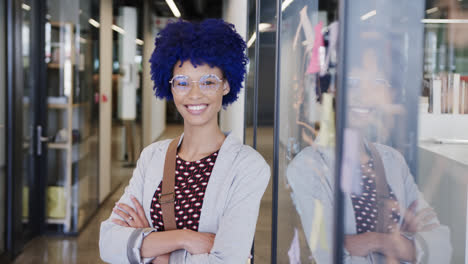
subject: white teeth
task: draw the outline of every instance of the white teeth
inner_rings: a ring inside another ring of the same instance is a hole
[[[204,105],[192,105],[188,106],[188,109],[191,110],[198,111],[206,108],[208,106]]]

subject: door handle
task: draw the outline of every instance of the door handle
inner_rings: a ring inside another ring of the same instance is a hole
[[[36,127],[37,131],[37,155],[40,156],[42,155],[42,143],[45,143],[50,141],[49,137],[46,137],[42,136],[42,127],[43,126],[39,125]]]

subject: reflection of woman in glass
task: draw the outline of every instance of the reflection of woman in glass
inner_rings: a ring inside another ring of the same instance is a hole
[[[345,190],[344,205],[345,214],[344,223],[345,241],[344,239],[345,263],[449,263],[451,252],[448,227],[440,225],[434,212],[423,199],[403,157],[397,150],[384,145],[371,143],[369,138],[384,137],[393,128],[393,124],[381,116],[387,115],[391,116],[402,111],[398,106],[392,105],[389,84],[381,73],[376,71],[375,52],[365,52],[363,56],[363,69],[353,69],[348,80],[348,106],[344,145],[344,157],[342,175],[342,185]],[[307,237],[317,263],[331,263],[332,219],[334,187],[333,171],[334,163],[333,150],[316,146],[312,146],[300,152],[288,167],[287,175],[306,235],[319,234]],[[327,243],[320,243],[320,232],[325,232]]]
[[[251,148],[242,144],[232,135],[226,135],[220,131],[217,119],[221,106],[226,106],[236,100],[243,81],[247,59],[244,53],[246,45],[233,26],[222,21],[211,19],[198,24],[181,21],[169,24],[156,38],[156,48],[151,59],[151,72],[156,88],[156,96],[173,101],[184,120],[184,133],[176,145],[167,140],[154,143],[144,149],[128,186],[114,209],[110,218],[101,224],[100,247],[101,257],[106,261],[114,263],[167,263],[170,258],[170,263],[245,263],[248,258],[254,234],[260,201],[269,180],[269,167],[261,156]],[[165,187],[162,178],[169,174],[175,177],[171,204],[175,229],[169,230],[170,214],[166,214],[162,191]],[[175,171],[166,173],[164,160],[169,156],[170,146],[174,146],[174,159]]]

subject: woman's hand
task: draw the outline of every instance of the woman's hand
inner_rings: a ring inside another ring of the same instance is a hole
[[[212,248],[214,243],[215,235],[211,233],[207,233],[197,232],[190,230],[186,230],[187,232],[187,236],[184,242],[184,249],[188,251],[190,253],[194,255],[199,254],[209,253],[210,252]]]
[[[150,227],[145,215],[144,210],[142,206],[134,196],[131,196],[131,199],[136,209],[136,211],[130,206],[123,203],[117,203],[113,210],[113,212],[122,217],[125,221],[118,219],[111,219],[115,224],[126,227],[141,228],[145,228]]]
[[[432,208],[425,208],[416,213],[418,203],[416,199],[409,207],[406,212],[404,218],[401,228],[400,227],[401,232],[409,233],[413,234],[419,232],[430,231],[439,226],[439,223],[430,223],[436,218],[436,214]]]

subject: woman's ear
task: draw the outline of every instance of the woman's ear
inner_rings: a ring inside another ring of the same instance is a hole
[[[223,96],[228,94],[230,91],[230,89],[229,82],[227,81],[224,82],[223,91]]]

